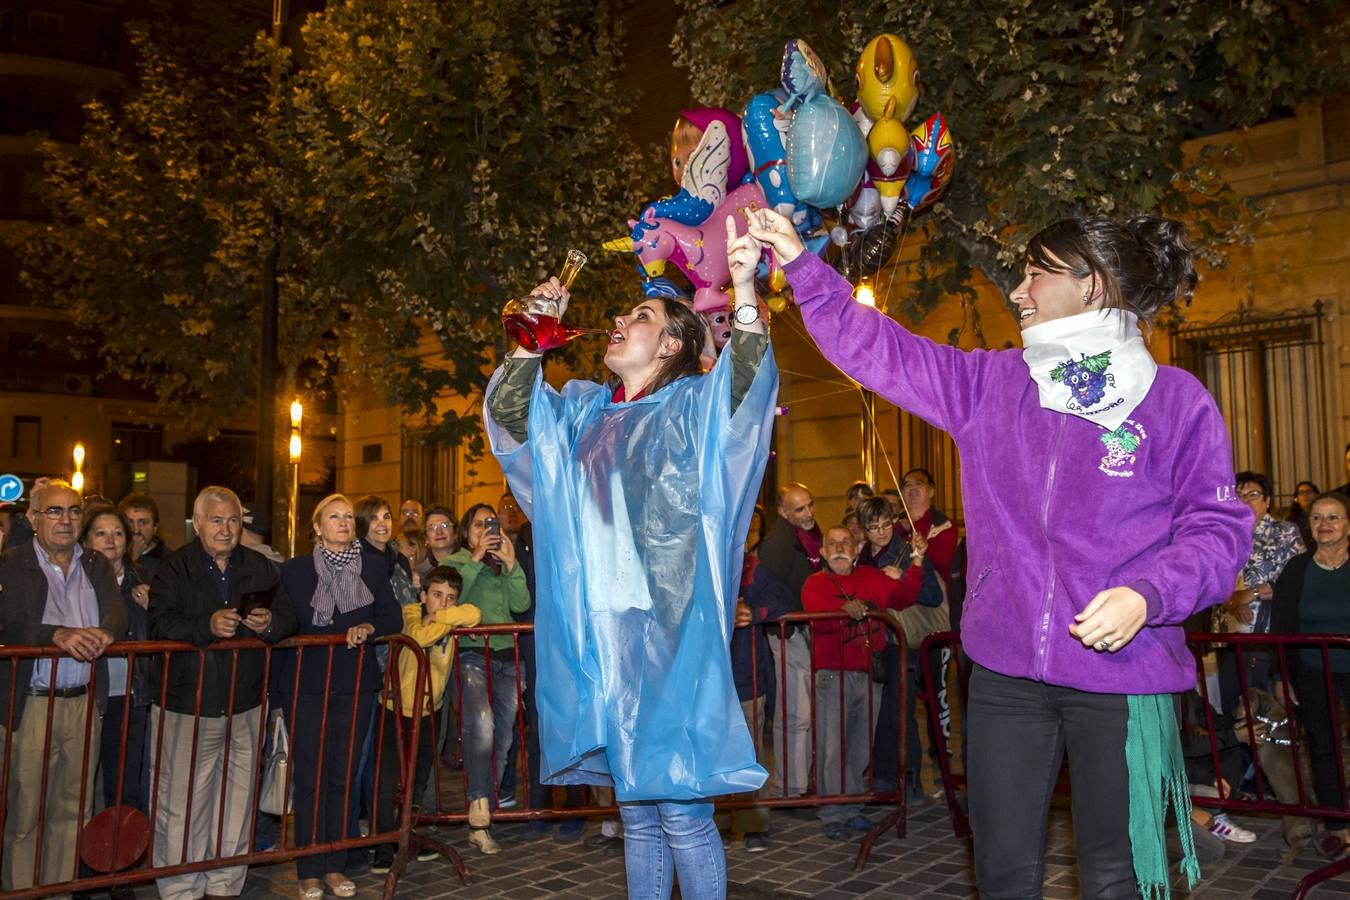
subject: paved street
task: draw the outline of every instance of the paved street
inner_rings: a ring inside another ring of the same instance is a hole
[[[734,898],[932,898],[975,897],[967,844],[954,840],[944,807],[930,803],[912,812],[908,837],[897,841],[893,832],[877,841],[865,870],[855,873],[852,862],[858,844],[826,840],[817,823],[784,815],[774,816],[772,849],[765,853],[748,855],[738,841],[728,853],[729,897]],[[550,840],[522,841],[519,826],[496,827],[504,852],[488,858],[467,847],[463,829],[446,829],[451,839],[461,850],[473,876],[470,885],[461,884],[448,862],[412,863],[399,886],[399,897],[452,898],[616,898],[625,896],[622,858],[588,848],[585,841],[564,845]],[[1203,867],[1204,879],[1189,896],[1196,898],[1251,898],[1255,900],[1286,900],[1302,876],[1323,863],[1310,847],[1288,866],[1278,863],[1284,848],[1277,819],[1240,817],[1238,821],[1260,834],[1259,842],[1249,845],[1228,844],[1223,861]],[[1066,805],[1058,801],[1052,814],[1046,898],[1078,897],[1071,832]],[[245,898],[295,897],[294,867],[285,864],[251,872]],[[1312,893],[1316,897],[1350,897],[1350,876]],[[357,879],[362,897],[377,897],[384,879],[368,875]],[[595,835],[599,823],[593,823],[586,836]]]

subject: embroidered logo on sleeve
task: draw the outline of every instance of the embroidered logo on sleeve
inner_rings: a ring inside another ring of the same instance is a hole
[[[1140,448],[1148,436],[1142,425],[1131,419],[1127,419],[1122,425],[1113,431],[1104,433],[1099,437],[1107,452],[1100,460],[1098,469],[1107,475],[1115,477],[1132,477]]]
[[[1111,350],[1091,356],[1084,355],[1080,360],[1075,361],[1071,359],[1059,364],[1050,373],[1052,381],[1065,384],[1069,389],[1072,397],[1070,409],[1075,401],[1081,409],[1087,409],[1102,401],[1107,388],[1115,385],[1115,377],[1109,373]]]

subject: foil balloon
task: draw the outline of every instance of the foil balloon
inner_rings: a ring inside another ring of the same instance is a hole
[[[834,207],[851,197],[867,164],[867,146],[856,124],[845,108],[827,94],[821,93],[804,102],[795,110],[788,134],[787,155],[789,182],[799,202],[820,208]]]
[[[863,275],[875,275],[890,259],[894,254],[902,229],[890,221],[884,221],[855,235],[852,244],[848,249],[849,259],[852,268]]]
[[[913,162],[903,190],[904,202],[915,212],[921,212],[936,202],[948,184],[955,164],[955,146],[942,113],[935,113],[913,132],[910,142],[910,151]]]
[[[782,61],[781,80],[782,86],[787,95],[784,104],[784,109],[791,109],[800,103],[827,92],[828,74],[819,56],[805,41],[794,38],[786,42]]]
[[[749,153],[753,177],[759,184],[769,204],[784,216],[792,217],[798,206],[797,198],[793,193],[788,179],[785,140],[791,117],[780,108],[785,97],[778,91],[760,93],[753,96],[746,106],[742,120],[745,143]]]
[[[740,184],[748,168],[740,119],[728,110],[717,108],[702,108],[681,111],[672,132],[671,155],[672,174],[680,189],[676,194],[654,202],[642,211],[644,215],[650,210],[657,216],[689,225],[698,225],[705,221],[730,190]]]
[[[902,122],[912,113],[920,88],[917,62],[907,44],[895,34],[881,34],[868,43],[859,58],[855,71],[859,101],[869,118],[875,121],[881,119],[888,102],[895,100],[895,118]]]
[[[730,311],[724,308],[701,314],[713,344],[719,353],[731,337],[732,329]]]
[[[726,228],[727,216],[733,217],[737,234],[745,233],[744,211],[766,207],[764,194],[757,183],[751,182],[734,189],[701,225],[693,226],[656,215],[649,206],[642,219],[630,221],[631,231],[628,237],[605,242],[604,249],[634,253],[648,278],[663,276],[667,261],[677,267],[695,288],[693,302],[694,310],[703,313],[720,308],[728,302],[722,290],[730,278],[725,247],[729,238]]]
[[[888,215],[893,212],[897,205],[914,158],[909,152],[909,136],[895,114],[897,102],[894,97],[888,99],[881,116],[873,125],[866,136],[871,160],[867,168],[872,182],[878,192],[882,213]]]

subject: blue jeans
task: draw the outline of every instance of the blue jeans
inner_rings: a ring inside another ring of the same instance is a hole
[[[713,804],[709,802],[687,801],[646,801],[619,803],[619,809],[623,823],[628,894],[630,900],[667,900],[671,897],[674,877],[678,873],[682,897],[686,900],[720,900],[727,896],[725,853],[718,830],[713,821]]]
[[[467,649],[460,652],[460,688],[464,767],[468,778],[467,796],[470,801],[486,797],[495,800],[507,762],[508,752],[514,742],[518,707],[515,657],[510,650],[494,651],[489,662],[481,651]],[[490,692],[488,682],[489,667],[491,674]]]

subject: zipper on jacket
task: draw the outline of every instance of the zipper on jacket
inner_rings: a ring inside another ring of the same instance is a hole
[[[1044,599],[1040,622],[1040,631],[1033,677],[1040,679],[1044,677],[1046,653],[1048,645],[1053,596],[1056,582],[1052,543],[1049,538],[1048,518],[1057,465],[1058,452],[1061,444],[1065,417],[1061,416],[1050,458],[1042,508],[1042,534],[1046,538],[1049,561],[1046,594]]]
[[[965,609],[973,608],[973,602],[978,596],[982,585],[985,580],[991,573],[994,568],[990,565],[986,565],[979,574],[974,584],[968,593],[964,601],[963,605]]]

